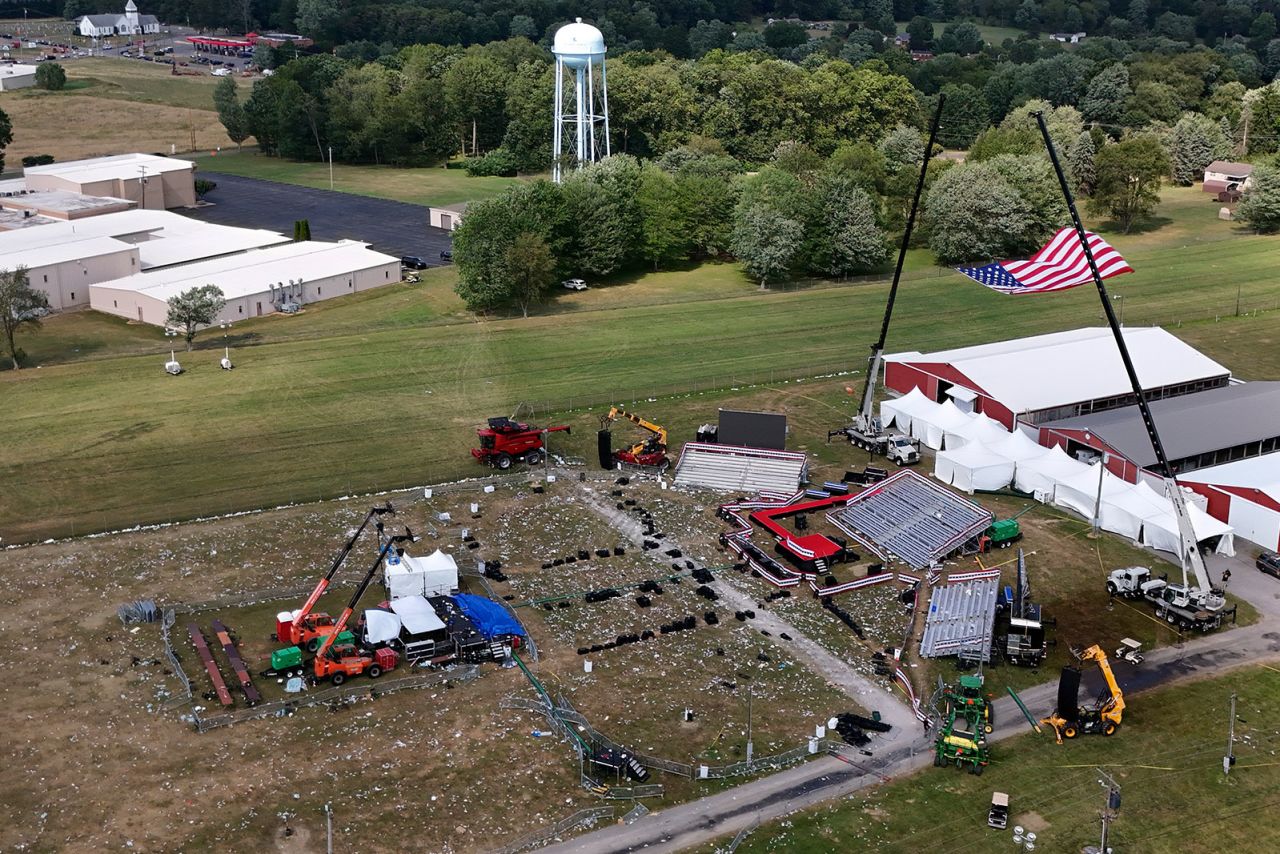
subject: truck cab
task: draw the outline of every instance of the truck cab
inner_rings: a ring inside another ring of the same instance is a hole
[[[889,436],[886,453],[887,457],[900,466],[911,465],[919,462],[920,458],[918,447],[914,441],[905,435],[897,434]]]

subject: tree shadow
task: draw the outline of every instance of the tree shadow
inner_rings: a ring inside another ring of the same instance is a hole
[[[1134,221],[1126,233],[1117,221],[1109,219],[1102,222],[1100,227],[1097,231],[1113,235],[1130,236],[1151,233],[1173,224],[1174,219],[1163,216],[1154,216]]]
[[[222,349],[227,346],[234,347],[246,346],[261,343],[262,337],[261,333],[255,332],[243,332],[228,335],[224,337],[211,335],[202,339],[198,337],[193,343],[193,350],[211,350]]]

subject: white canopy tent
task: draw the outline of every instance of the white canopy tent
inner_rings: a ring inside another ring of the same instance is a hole
[[[402,625],[411,634],[418,635],[442,630],[445,625],[426,598],[422,596],[409,596],[392,601],[390,606],[395,615],[399,617]]]
[[[1073,510],[1091,520],[1099,510],[1099,489],[1101,486],[1102,504],[1111,503],[1116,507],[1117,514],[1123,512],[1123,493],[1133,489],[1132,485],[1113,474],[1099,463],[1095,463],[1084,470],[1058,480],[1052,494],[1055,505]],[[1136,538],[1139,526],[1134,525],[1131,537]]]
[[[1055,446],[1042,456],[1021,461],[1016,467],[1015,476],[1015,488],[1020,491],[1033,494],[1037,501],[1048,502],[1052,499],[1055,484],[1087,470],[1088,466],[1070,457],[1059,447]]]
[[[1135,488],[1149,496],[1148,500],[1161,508],[1159,512],[1145,519],[1142,528],[1141,543],[1155,549],[1176,553],[1180,552],[1180,537],[1176,519],[1170,499],[1158,494],[1143,482]],[[1228,556],[1234,556],[1234,530],[1230,525],[1212,517],[1195,505],[1188,502],[1187,507],[1198,544],[1215,537],[1219,538],[1215,548],[1216,553]]]
[[[955,449],[965,444],[978,442],[989,445],[1010,435],[1008,431],[1000,424],[985,414],[979,413],[970,416],[967,422],[947,431],[945,437],[945,444],[948,449]]]
[[[369,644],[385,643],[398,637],[401,629],[401,619],[393,612],[379,608],[371,608],[364,611],[365,623],[365,641]]]
[[[424,557],[402,556],[397,560],[389,559],[384,572],[389,594],[392,600],[410,596],[426,596],[447,595],[458,590],[458,573],[457,564],[453,557],[437,549],[433,554]]]
[[[981,443],[971,442],[955,449],[940,451],[935,458],[935,477],[970,494],[977,490],[991,491],[1003,488],[1009,485],[1013,479],[1015,471],[1015,462],[997,454]]]
[[[886,430],[892,425],[905,434],[911,435],[912,420],[918,416],[925,416],[934,413],[940,405],[930,400],[917,388],[912,388],[909,392],[899,398],[882,401],[880,405],[880,416],[882,425]]]
[[[1016,429],[1011,433],[1007,432],[1000,438],[987,444],[988,449],[1018,463],[1043,457],[1052,451],[1048,448],[1040,445],[1024,433]]]
[[[912,416],[911,437],[918,439],[929,448],[936,450],[943,449],[944,439],[948,431],[952,431],[969,422],[970,417],[961,411],[952,401],[949,400],[936,408],[932,413]]]

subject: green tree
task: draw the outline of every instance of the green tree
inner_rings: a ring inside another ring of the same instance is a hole
[[[37,67],[35,75],[35,84],[36,88],[52,91],[61,91],[65,86],[67,77],[65,71],[61,65],[51,62],[44,62]]]
[[[526,231],[519,233],[505,251],[505,277],[511,300],[521,309],[522,316],[527,318],[529,307],[540,300],[555,279],[555,262],[546,243],[540,235]]]
[[[443,89],[448,111],[456,124],[462,143],[463,152],[475,155],[500,143],[504,127],[504,112],[509,74],[496,60],[481,48],[473,47],[463,56],[450,65],[443,75]]]
[[[213,101],[220,121],[224,127],[228,136],[240,150],[243,142],[251,136],[247,114],[239,99],[237,84],[232,77],[223,77],[215,87],[213,94]]]
[[[41,327],[40,316],[49,310],[49,302],[45,293],[31,288],[26,266],[18,266],[14,270],[0,270],[0,330],[4,332],[6,349],[15,370],[20,369],[20,362],[24,354],[16,346],[15,337],[18,330],[25,327],[35,330]]]
[[[636,199],[641,217],[641,257],[656,270],[662,265],[686,257],[689,245],[689,231],[675,178],[653,164],[644,164],[641,170],[640,183]]]
[[[576,272],[598,276],[606,276],[627,268],[639,260],[642,228],[641,213],[637,200],[641,177],[638,160],[627,155],[615,155],[605,160],[591,165],[567,178],[562,185],[570,222],[576,223],[573,242],[569,254]]]
[[[937,52],[942,53],[952,53],[964,56],[976,54],[981,52],[985,43],[980,31],[976,25],[967,21],[947,24],[937,44]]]
[[[946,145],[953,148],[968,148],[980,132],[988,126],[989,107],[981,91],[967,83],[949,84],[942,87],[941,94],[945,96],[941,126],[947,128]]]
[[[917,15],[911,19],[907,26],[906,31],[910,38],[910,45],[913,50],[929,50],[933,43],[933,25],[929,18],[922,15]]]
[[[776,281],[788,275],[805,239],[800,223],[763,204],[740,205],[735,214],[731,242],[732,252],[742,263],[748,275],[760,282],[760,290],[766,290],[770,280]]]
[[[1030,33],[1039,34],[1041,26],[1041,10],[1039,4],[1034,0],[1022,0],[1015,13],[1014,22],[1017,27]]]
[[[536,40],[539,34],[537,25],[533,18],[527,15],[519,14],[512,16],[509,26],[509,33],[511,37],[524,37],[532,40]]]
[[[1085,120],[1093,123],[1116,124],[1123,113],[1125,103],[1131,94],[1129,71],[1123,63],[1115,63],[1104,68],[1090,81],[1085,94],[1080,103],[1080,109]]]
[[[1006,253],[1023,257],[1036,251],[1059,229],[1068,222],[1068,211],[1055,173],[1046,155],[1042,152],[1028,155],[1007,154],[996,157],[982,164],[1001,176],[1009,187],[1013,188],[1026,204],[1028,216],[1025,226],[1020,233],[1011,233],[1006,244]]]
[[[311,231],[308,219],[301,219],[294,222],[293,240],[298,242],[311,240]]]
[[[704,258],[718,257],[729,251],[734,211],[738,196],[737,187],[724,172],[718,171],[707,161],[721,158],[707,158],[690,164],[676,173],[677,207],[687,228],[687,237],[692,254]]]
[[[811,264],[814,271],[825,275],[841,277],[871,271],[883,263],[888,255],[888,243],[877,222],[876,204],[868,193],[860,187],[852,176],[828,173],[821,178],[816,189],[819,217],[814,225],[819,235]]]
[[[1185,113],[1175,125],[1169,136],[1169,153],[1172,166],[1172,177],[1175,184],[1187,186],[1203,178],[1204,169],[1212,161],[1230,156],[1230,144],[1217,123],[1199,113]]]
[[[1091,134],[1083,130],[1071,148],[1067,157],[1067,170],[1074,186],[1074,191],[1088,195],[1092,190],[1096,176],[1095,160],[1096,156],[1096,148]]]
[[[772,51],[784,53],[802,45],[808,41],[807,31],[801,24],[785,21],[776,21],[764,29],[763,34],[765,43]]]
[[[167,325],[182,330],[188,351],[192,350],[192,342],[199,328],[213,324],[225,306],[223,291],[214,285],[205,285],[191,288],[168,299]]]
[[[1012,255],[1009,245],[1028,231],[1032,217],[1030,206],[1002,176],[988,165],[980,163],[967,163],[947,171],[935,181],[927,196],[925,210],[929,246],[940,264],[949,264],[996,259]]]
[[[0,172],[4,167],[4,151],[11,142],[13,138],[12,125],[9,116],[2,110],[0,110]]]
[[[1160,201],[1159,191],[1163,177],[1169,173],[1170,165],[1168,156],[1158,139],[1150,135],[1140,135],[1102,148],[1096,156],[1096,186],[1088,204],[1090,212],[1098,216],[1110,216],[1126,234],[1137,219],[1150,216]]]
[[[890,172],[895,172],[905,168],[910,169],[918,168],[920,162],[924,156],[925,140],[917,128],[905,125],[898,125],[881,140],[878,147]]]
[[[1258,164],[1252,173],[1250,188],[1245,191],[1235,215],[1247,223],[1258,233],[1274,233],[1280,230],[1280,168]]]
[[[968,159],[977,162],[985,161],[1001,155],[1012,154],[1018,155],[1039,153],[1044,151],[1044,146],[1040,132],[1029,127],[1020,126],[1013,128],[997,127],[989,128],[978,135],[969,148]]]
[[[194,190],[198,198],[203,200],[206,195],[216,189],[217,183],[207,179],[199,178],[194,179]]]
[[[342,19],[343,11],[340,5],[329,0],[297,0],[297,14],[295,22],[299,32],[316,40],[327,41],[334,37],[336,28]]]

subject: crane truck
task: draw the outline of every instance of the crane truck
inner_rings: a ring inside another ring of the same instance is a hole
[[[663,427],[617,407],[611,407],[607,415],[601,417],[601,428],[598,434],[598,451],[602,468],[613,469],[618,463],[629,469],[663,471],[670,465],[667,454],[668,431]],[[629,420],[649,433],[643,440],[623,449],[611,450],[611,425],[619,418]]]
[[[1170,623],[1207,630],[1221,624],[1226,603],[1223,591],[1213,587],[1198,545],[1185,496],[1169,460],[1112,304],[1073,198],[1069,182],[1060,162],[1043,113],[1034,114],[1071,217],[1081,250],[1087,262],[1104,313],[1114,337],[1144,425],[1155,453],[1158,472],[1166,478],[1166,489],[1176,521],[1179,535],[1179,561],[1183,574],[1182,584],[1173,584],[1164,579],[1151,579],[1149,574],[1133,568],[1112,572],[1107,579],[1107,588],[1113,594],[1145,598],[1153,604],[1158,615]]]
[[[378,554],[334,626],[334,631],[325,637],[315,656],[313,663],[313,673],[317,682],[327,678],[335,685],[341,685],[351,676],[366,675],[370,678],[378,678],[383,672],[393,669],[400,659],[395,650],[383,646],[369,653],[353,643],[336,644],[335,640],[345,629],[358,603],[388,554],[398,543],[415,541],[414,535],[406,528],[406,534],[391,536],[379,550]]]
[[[850,443],[871,453],[887,457],[899,465],[909,465],[920,461],[919,447],[910,438],[900,434],[892,434],[885,430],[879,417],[873,414],[875,388],[883,363],[884,349],[903,268],[940,123],[945,98],[940,96],[932,122],[916,188],[906,225],[878,339],[872,346],[868,363],[866,380],[858,410],[851,423],[828,433],[828,441],[837,434],[846,437]]]
[[[1075,655],[1081,661],[1092,661],[1096,662],[1105,680],[1107,689],[1092,706],[1079,706],[1077,700],[1080,677],[1080,669],[1075,667],[1064,667],[1059,685],[1058,709],[1048,717],[1041,719],[1041,723],[1054,729],[1059,745],[1064,738],[1072,739],[1083,733],[1113,735],[1122,723],[1123,713],[1126,706],[1123,693],[1115,679],[1106,654],[1099,645],[1094,645]]]
[[[372,508],[354,533],[349,538],[333,561],[328,571],[318,583],[301,608],[294,612],[283,612],[277,615],[277,640],[282,643],[306,647],[308,652],[315,652],[325,636],[332,634],[335,628],[335,621],[328,614],[313,612],[314,607],[328,588],[331,582],[350,554],[356,543],[371,521],[377,519],[376,528],[380,535],[383,529],[382,516],[396,513],[389,501],[385,506]]]

